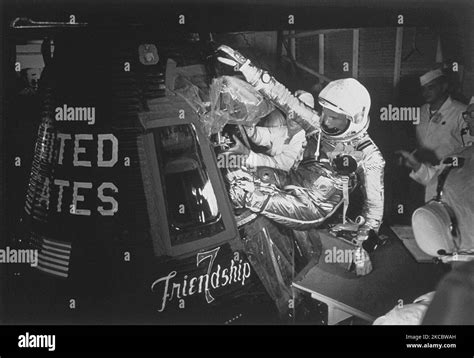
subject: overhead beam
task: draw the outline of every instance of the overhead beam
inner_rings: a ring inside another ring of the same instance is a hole
[[[323,34],[327,34],[337,32],[354,30],[351,28],[347,28],[345,29],[325,29],[310,31],[304,32],[300,32],[296,34],[295,33],[291,33],[285,36],[287,38],[298,38],[309,37],[318,35]]]

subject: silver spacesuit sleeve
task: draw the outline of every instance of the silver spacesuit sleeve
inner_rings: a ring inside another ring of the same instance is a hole
[[[362,214],[365,219],[364,227],[368,230],[372,229],[377,233],[382,222],[384,207],[384,173],[385,161],[380,151],[370,138],[368,138],[369,144],[365,144],[363,149],[360,150],[364,153],[364,156],[361,165],[362,172],[361,174],[363,185],[363,190],[365,195],[365,199]]]
[[[267,98],[269,99],[281,109],[288,114],[290,118],[300,125],[305,131],[307,135],[312,135],[319,131],[320,127],[320,118],[316,111],[308,106],[296,97],[282,84],[267,72],[253,65],[250,61],[237,51],[227,46],[223,45],[218,48],[225,53],[232,59],[231,61],[220,58],[220,61],[228,64],[232,63],[238,71],[242,72],[248,82]]]
[[[305,131],[308,136],[316,133],[320,130],[320,118],[316,111],[309,107],[295,96],[282,84],[267,72],[257,68],[249,63],[247,63],[240,68],[240,70],[246,78],[246,80],[256,88],[262,94],[285,112],[289,114],[289,117],[301,126]]]

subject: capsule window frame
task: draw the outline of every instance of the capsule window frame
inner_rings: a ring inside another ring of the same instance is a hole
[[[200,128],[200,124],[196,114],[187,112],[186,119],[172,118],[161,118],[158,112],[143,112],[139,114],[140,120],[146,132],[143,136],[143,142],[145,161],[142,161],[141,167],[142,173],[145,169],[152,180],[152,189],[153,195],[146,195],[154,252],[155,256],[165,256],[178,257],[191,255],[203,250],[222,245],[238,239],[239,235],[236,221],[232,210],[232,206],[221,174],[217,164],[217,159],[210,142]],[[165,199],[164,195],[153,130],[158,128],[184,124],[193,125],[198,143],[200,144],[201,154],[219,206],[219,212],[224,225],[224,230],[212,236],[177,245],[171,245],[171,239]],[[148,168],[142,168],[145,162]]]

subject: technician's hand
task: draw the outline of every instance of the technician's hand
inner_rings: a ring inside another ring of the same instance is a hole
[[[370,227],[369,227],[366,225],[362,224],[359,228],[357,234],[357,239],[356,237],[357,243],[360,247],[364,241],[368,239],[369,235]]]
[[[364,276],[368,274],[372,271],[372,264],[369,255],[366,250],[365,250],[361,247],[359,247],[355,249],[353,259],[355,266],[355,271],[357,276]]]
[[[251,126],[243,126],[244,129],[248,137],[252,137],[255,133],[256,129],[255,130],[255,125]]]
[[[415,171],[416,171],[420,168],[421,164],[415,157],[413,153],[415,152],[410,152],[403,150],[399,150],[395,152],[395,153],[399,155],[403,158],[403,163],[406,167],[410,168]]]
[[[233,138],[236,143],[233,147],[228,150],[227,152],[231,154],[242,155],[249,155],[250,153],[250,149],[245,146],[234,134],[233,137]]]

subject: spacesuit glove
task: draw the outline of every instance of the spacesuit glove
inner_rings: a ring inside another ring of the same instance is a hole
[[[359,246],[354,250],[353,257],[353,262],[355,266],[355,271],[357,276],[364,276],[368,274],[372,271],[372,264],[369,255],[363,248]]]
[[[251,63],[251,61],[237,51],[226,45],[222,45],[217,49],[225,53],[226,57],[218,57],[218,61],[227,65],[233,66],[235,71],[240,71],[244,76],[249,83],[253,84],[259,77],[260,70]]]
[[[232,204],[235,209],[241,209],[245,207],[245,201],[247,193],[241,186],[237,185],[232,185],[229,189],[229,196],[231,200]]]
[[[234,208],[238,209],[245,208],[248,195],[255,191],[255,185],[251,182],[244,179],[236,181],[230,185],[229,191],[229,195],[232,202]]]

